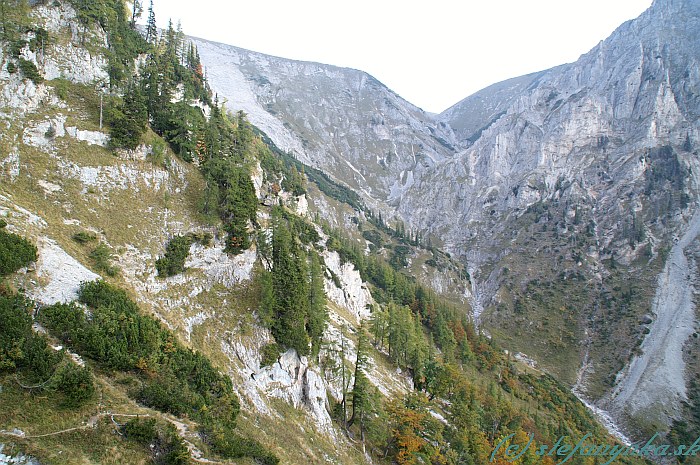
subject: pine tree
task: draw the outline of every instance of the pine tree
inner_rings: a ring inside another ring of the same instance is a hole
[[[324,289],[324,284],[323,275],[318,254],[313,251],[310,255],[309,280],[309,311],[307,329],[309,336],[311,340],[312,348],[311,352],[313,356],[317,356],[319,352],[322,338],[326,325],[328,317],[326,309],[326,297]]]
[[[197,135],[201,133],[206,122],[204,117],[199,109],[190,105],[184,101],[170,105],[170,118],[168,124],[169,129],[164,132],[167,140],[171,145],[174,151],[184,160],[188,162],[193,161],[197,148]]]
[[[151,0],[148,11],[148,18],[146,28],[146,41],[150,43],[155,45],[157,41],[158,35],[155,15],[153,7],[153,0]]]
[[[185,43],[185,35],[182,26],[181,21],[178,21],[176,29],[175,36],[176,52],[179,64],[184,66],[186,62]]]
[[[132,82],[127,89],[124,96],[123,102],[115,108],[111,108],[108,117],[109,122],[111,127],[110,132],[110,144],[114,147],[121,147],[131,149],[135,149],[138,145],[142,136],[145,132],[148,119],[146,101],[142,92],[139,86]]]
[[[167,62],[169,74],[165,77],[171,81],[175,79],[175,70],[179,62],[178,57],[179,49],[178,38],[171,19],[169,19],[168,27],[165,33],[165,45],[164,58]]]
[[[413,321],[413,333],[410,337],[410,344],[409,363],[412,369],[412,374],[415,387],[419,390],[422,390],[425,385],[425,374],[426,354],[428,350],[426,345],[421,323],[416,317]]]
[[[263,270],[260,276],[261,293],[260,298],[260,302],[258,314],[262,325],[268,328],[272,328],[277,305],[272,279],[272,273],[267,271]]]
[[[342,414],[342,421],[343,425],[347,430],[347,402],[348,398],[347,393],[348,386],[349,384],[347,379],[345,362],[346,358],[345,356],[346,352],[346,340],[345,333],[346,329],[344,324],[341,327],[341,335],[340,339],[341,345],[340,359],[341,369],[341,382],[342,396],[341,400]]]
[[[267,230],[260,230],[256,237],[256,247],[258,256],[264,264],[267,269],[271,269],[272,265],[272,248],[269,235]]]
[[[373,405],[372,386],[365,372],[368,366],[367,361],[369,354],[369,343],[364,321],[358,331],[358,340],[356,356],[353,388],[351,392],[352,396],[352,414],[348,422],[348,427],[350,427],[357,421],[359,422],[361,438],[364,442],[364,432],[365,418],[371,413]]]
[[[136,19],[140,17],[143,9],[142,6],[142,1],[140,0],[133,0],[132,14],[131,23],[131,27],[133,28],[135,27]]]
[[[373,310],[372,316],[370,323],[371,332],[374,337],[374,344],[383,350],[386,341],[388,326],[388,315],[385,309],[381,307],[375,307]]]
[[[287,227],[282,219],[278,217],[275,222],[273,233],[273,286],[276,308],[275,321],[272,328],[273,335],[277,341],[287,347],[293,348],[301,355],[309,355],[309,339],[306,329],[306,318],[308,314],[308,284],[306,278],[305,260],[293,239]]]
[[[205,185],[202,203],[203,203],[202,207],[204,215],[214,215],[218,213],[219,195],[219,189],[218,184],[211,174],[207,173],[205,176]]]

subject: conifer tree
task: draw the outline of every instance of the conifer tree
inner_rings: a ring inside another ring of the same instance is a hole
[[[140,17],[143,9],[141,0],[133,0],[132,10],[131,27],[133,28],[135,27],[136,19]]]
[[[271,272],[263,270],[261,273],[260,280],[261,289],[260,302],[258,314],[262,325],[269,328],[273,326],[274,318],[277,307]]]
[[[413,321],[413,330],[410,336],[410,352],[408,361],[412,369],[412,374],[414,385],[418,390],[422,390],[425,384],[425,368],[427,348],[421,325],[419,319],[415,318]]]
[[[372,407],[372,386],[365,372],[368,366],[367,361],[369,354],[369,343],[364,322],[362,322],[358,332],[358,340],[355,365],[354,380],[352,391],[352,414],[347,424],[350,428],[357,420],[360,425],[361,438],[364,440],[364,418],[370,411]]]
[[[207,173],[205,176],[205,185],[202,203],[202,207],[204,215],[214,215],[218,212],[219,192],[218,184],[211,174]]]
[[[115,107],[110,109],[108,116],[109,123],[111,127],[110,134],[110,144],[115,147],[121,147],[131,149],[135,149],[139,144],[141,137],[145,132],[148,119],[146,102],[143,94],[138,85],[132,82],[128,87],[125,93],[122,103]]]
[[[306,272],[305,261],[284,222],[278,217],[275,223],[273,231],[273,283],[276,311],[272,331],[277,341],[287,347],[294,348],[301,355],[309,355],[309,338],[305,328],[308,311],[308,285],[306,279]]]
[[[388,315],[385,309],[381,307],[375,307],[373,310],[372,316],[370,323],[371,332],[374,337],[374,344],[381,349],[383,349],[385,344],[388,326]]]
[[[178,22],[175,33],[175,48],[178,61],[178,64],[183,65],[185,64],[185,56],[184,48],[185,40],[185,35],[183,30],[181,21]]]
[[[167,79],[172,81],[175,77],[175,69],[179,62],[178,57],[179,47],[177,35],[172,22],[170,18],[164,39],[165,43],[164,59],[166,60],[168,66],[167,70],[170,74],[166,76]]]
[[[346,328],[344,324],[341,327],[341,335],[340,339],[341,347],[340,357],[341,373],[341,382],[342,396],[341,400],[342,414],[342,421],[343,425],[347,430],[347,402],[348,398],[347,391],[349,384],[347,378],[345,361],[346,349],[346,339],[345,334]]]
[[[155,15],[153,7],[153,0],[151,0],[148,11],[148,18],[146,28],[146,41],[150,43],[155,45],[157,41],[158,36],[157,32],[157,28]]]
[[[322,338],[328,317],[326,309],[326,297],[324,287],[323,275],[318,254],[313,251],[310,255],[309,280],[309,312],[307,329],[312,345],[312,355],[317,356],[319,352]]]

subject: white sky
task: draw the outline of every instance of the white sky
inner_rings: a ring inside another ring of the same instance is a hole
[[[243,2],[228,0],[153,0],[158,27],[166,27],[169,18],[181,21],[186,34],[277,56],[355,68],[370,73],[404,98],[427,111],[440,112],[481,88],[502,80],[574,61],[606,37],[624,21],[634,18],[651,5],[651,0],[438,0],[420,2],[389,0],[356,0],[349,2],[326,0],[248,0]],[[145,10],[141,22],[148,16]],[[143,0],[147,7],[150,0]]]

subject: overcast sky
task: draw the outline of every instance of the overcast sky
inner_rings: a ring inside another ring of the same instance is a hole
[[[286,58],[312,61],[360,69],[371,74],[407,100],[428,111],[440,112],[472,93],[495,82],[573,61],[605,38],[620,24],[639,15],[652,4],[650,0],[437,0],[416,2],[388,0],[356,0],[349,2],[326,0],[249,0],[242,2],[227,0],[153,0],[158,27],[166,27],[168,19],[181,20],[186,34]]]

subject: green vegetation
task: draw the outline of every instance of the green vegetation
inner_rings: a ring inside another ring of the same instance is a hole
[[[649,199],[650,210],[646,212],[646,219],[651,223],[659,222],[664,225],[680,210],[686,209],[690,202],[690,198],[685,191],[685,178],[689,175],[672,146],[664,146],[659,148],[649,149],[643,158],[650,168],[645,172],[646,182],[644,193]],[[632,225],[631,235],[638,235],[640,231]]]
[[[93,233],[88,232],[84,231],[79,231],[81,232],[75,233],[71,238],[76,242],[82,245],[86,244],[90,242],[93,242],[97,240],[97,236]]]
[[[262,347],[261,352],[261,367],[269,366],[273,365],[278,359],[281,353],[279,344],[275,343],[270,343]]]
[[[95,389],[92,375],[90,370],[84,367],[80,367],[73,363],[65,363],[56,370],[54,377],[51,381],[51,387],[63,393],[63,397],[62,406],[70,408],[80,407],[94,397]]]
[[[146,104],[142,91],[137,85],[131,82],[128,88],[127,88],[123,99],[116,97],[109,99],[107,107],[106,120],[110,127],[110,143],[113,148],[118,148],[135,149],[141,141],[142,137],[146,131],[148,120],[148,116]]]
[[[226,251],[236,254],[250,247],[250,235],[248,229],[248,223],[256,224],[257,201],[249,170],[243,163],[243,158],[224,156],[216,157],[212,156],[200,166],[207,182],[204,194],[205,201],[204,208],[204,214],[216,212],[223,221],[225,230],[228,234],[226,242]],[[239,123],[243,123],[242,119]]]
[[[29,23],[29,6],[26,0],[0,0],[0,39],[7,42],[11,42],[17,39],[21,33],[25,31]]]
[[[191,237],[187,236],[174,236],[169,242],[166,248],[166,252],[164,256],[156,261],[155,265],[159,276],[164,277],[172,276],[184,272],[185,268],[185,262],[189,254],[189,249],[193,241]]]
[[[429,239],[425,242],[422,235],[419,231],[407,230],[402,221],[397,221],[395,226],[393,227],[386,223],[382,217],[381,212],[377,214],[371,211],[367,211],[367,218],[369,223],[392,238],[396,240],[401,244],[399,252],[394,254],[395,256],[392,261],[392,265],[399,269],[405,266],[405,257],[408,250],[406,246],[416,247],[431,251],[436,256],[443,253],[432,246]]]
[[[89,369],[77,366],[61,351],[54,351],[49,345],[45,336],[33,332],[30,312],[32,303],[20,295],[3,292],[0,295],[0,374],[15,373],[20,386],[26,390],[58,394],[61,406],[68,408],[80,407],[94,396],[95,389],[92,375]]]
[[[417,463],[470,464],[488,463],[492,451],[501,439],[512,433],[527,443],[529,431],[535,434],[535,443],[552,444],[563,434],[575,438],[590,432],[601,442],[611,441],[582,405],[566,388],[551,377],[517,365],[489,338],[480,333],[467,317],[467,312],[438,297],[406,275],[396,261],[397,253],[403,255],[407,244],[394,246],[388,261],[377,253],[378,248],[367,256],[356,244],[326,226],[327,248],[338,252],[342,261],[352,261],[380,305],[374,307],[366,328],[359,328],[357,339],[358,352],[353,377],[343,374],[343,379],[354,379],[348,393],[334,409],[334,416],[354,438],[360,438],[366,448],[376,456],[401,464]],[[381,398],[367,381],[366,357],[373,345],[375,361],[383,359],[383,354],[413,378],[415,391],[402,398]],[[362,235],[366,240],[380,242],[375,232]],[[441,413],[447,420],[447,425],[437,420],[430,411]],[[643,463],[637,459],[624,459],[629,463]],[[528,463],[537,463],[533,455]]]
[[[38,84],[43,82],[44,78],[39,72],[35,64],[32,62],[21,57],[16,60],[18,60],[18,65],[19,69],[24,77],[31,80],[33,83]]]
[[[79,292],[79,301],[90,308],[91,314],[89,319],[81,308],[73,304],[57,304],[41,310],[40,319],[50,332],[83,356],[88,357],[105,370],[117,370],[134,376],[135,386],[130,393],[136,400],[152,408],[179,416],[186,415],[198,422],[212,449],[226,457],[252,456],[256,454],[268,457],[257,443],[239,437],[234,431],[239,404],[230,379],[217,371],[206,357],[180,345],[170,331],[163,329],[158,321],[151,317],[141,315],[137,306],[124,291],[101,281],[84,283]],[[231,438],[238,438],[235,443],[230,443]]]
[[[269,149],[260,158],[261,165],[266,173],[278,173],[284,178],[285,182],[282,187],[296,195],[304,194],[304,176],[310,181],[317,185],[320,191],[332,198],[348,205],[358,211],[365,211],[366,209],[359,195],[351,189],[334,181],[325,173],[317,169],[304,164],[278,148],[270,138],[259,129],[255,128],[256,133]]]
[[[209,433],[209,438],[213,451],[224,457],[233,458],[251,457],[258,463],[262,465],[276,465],[280,462],[276,456],[268,451],[258,442],[254,440],[245,438],[235,433],[231,433],[223,431],[213,431]]]
[[[350,395],[352,411],[349,419],[344,420],[346,428],[350,428],[356,424],[360,432],[360,436],[363,442],[368,431],[371,440],[376,441],[382,439],[386,433],[385,426],[386,416],[381,396],[377,388],[372,385],[365,372],[370,368],[368,361],[370,345],[369,340],[364,324],[359,329],[355,364],[354,379]]]
[[[174,152],[187,162],[201,156],[211,148],[218,155],[219,146],[211,147],[220,135],[221,123],[218,117],[207,121],[199,108],[191,105],[191,101],[199,101],[206,105],[212,105],[211,92],[204,78],[203,69],[196,49],[191,43],[187,44],[182,29],[175,30],[171,22],[159,39],[153,11],[149,9],[149,27],[144,48],[148,55],[146,65],[141,69],[138,79],[134,78],[129,84],[125,92],[125,105],[127,97],[137,100],[129,107],[137,109],[131,113],[141,115],[141,110],[148,115],[147,119],[137,118],[134,127],[144,128],[150,120],[152,129],[169,143]],[[182,90],[181,100],[174,99],[174,92]],[[119,128],[119,122],[114,127]]]
[[[205,247],[211,245],[212,235],[209,233],[189,233],[183,236],[178,235],[172,238],[166,247],[166,251],[165,255],[157,260],[155,264],[158,272],[158,276],[163,277],[173,276],[180,273],[184,272],[185,268],[184,265],[189,253],[190,246],[194,243],[199,243]]]
[[[89,257],[92,260],[94,269],[104,273],[108,276],[113,277],[119,274],[119,269],[111,263],[113,256],[109,247],[104,243],[99,243],[96,247],[90,254]]]
[[[138,418],[127,421],[121,428],[121,433],[129,440],[133,441],[142,446],[152,455],[153,463],[160,465],[186,465],[190,463],[190,453],[187,447],[179,436],[175,427],[170,422],[159,422],[154,418]]]
[[[257,198],[250,177],[250,162],[258,151],[265,150],[242,112],[229,116],[216,100],[212,102],[211,95],[196,48],[190,43],[186,45],[183,32],[174,29],[171,22],[159,39],[152,8],[149,12],[149,30],[145,47],[148,52],[148,59],[138,78],[128,80],[123,90],[124,98],[114,98],[109,102],[108,121],[111,127],[111,142],[113,146],[134,149],[140,142],[149,122],[152,129],[168,143],[173,151],[186,161],[198,161],[206,182],[202,202],[203,213],[208,216],[216,216],[223,221],[227,236],[226,251],[236,254],[250,247],[248,224],[256,222]],[[193,102],[210,106],[211,110],[208,119]],[[162,150],[154,146],[154,160],[161,157]],[[175,92],[181,92],[181,98],[174,99]],[[178,272],[176,267],[165,274]]]
[[[44,79],[34,63],[21,56],[21,51],[27,46],[33,53],[49,44],[50,39],[47,31],[42,28],[31,27],[29,14],[30,10],[27,0],[0,0],[0,39],[9,50],[11,59],[7,65],[8,72],[12,74],[19,70],[23,76],[37,84],[41,83]],[[26,36],[32,37],[31,41],[23,40]]]
[[[302,247],[299,241],[295,240],[291,233],[296,223],[288,223],[280,207],[276,207],[273,212],[272,259],[272,269],[269,273],[264,271],[261,279],[262,287],[259,313],[262,324],[270,328],[277,342],[283,346],[296,349],[300,355],[318,354],[323,333],[328,319],[320,259],[314,251],[309,254]]]
[[[14,272],[36,260],[37,256],[37,251],[36,247],[25,239],[15,234],[6,232],[5,229],[6,224],[4,220],[0,220],[0,278],[8,275]]]
[[[106,99],[107,118],[114,148],[136,148],[145,138],[155,140],[151,162],[169,168],[165,142],[182,160],[196,162],[202,174],[201,211],[209,219],[222,222],[228,252],[237,253],[249,248],[254,237],[261,262],[256,280],[240,308],[257,308],[260,322],[272,331],[275,342],[262,347],[262,366],[274,364],[282,350],[290,348],[321,363],[322,337],[328,322],[323,277],[326,272],[339,288],[340,278],[325,268],[317,252],[324,247],[314,225],[279,206],[272,208],[269,224],[264,214],[258,225],[258,203],[250,173],[259,160],[267,182],[262,195],[276,195],[282,189],[294,195],[302,195],[311,180],[327,195],[366,213],[375,229],[360,230],[362,237],[371,242],[371,255],[333,230],[326,246],[356,266],[377,302],[370,319],[357,331],[355,364],[344,363],[348,343],[345,328],[341,328],[342,401],[333,412],[349,435],[381,463],[486,464],[495,444],[512,432],[522,444],[530,431],[536,434],[536,443],[552,443],[562,434],[574,439],[591,430],[602,443],[607,437],[565,387],[548,376],[521,368],[470,322],[465,309],[450,304],[414,281],[404,271],[417,246],[432,250],[434,267],[443,266],[445,259],[416,232],[407,230],[401,222],[389,227],[379,215],[366,211],[358,194],[281,152],[250,124],[242,112],[231,114],[210,94],[196,50],[171,23],[160,37],[150,9],[145,41],[137,35],[125,7],[119,0],[70,0],[78,8],[83,40],[97,23],[108,31],[111,88],[113,96]],[[144,315],[126,292],[102,281],[81,286],[78,304],[58,304],[40,310],[39,319],[51,333],[95,369],[98,379],[46,345],[46,337],[32,334],[29,302],[4,292],[0,301],[0,370],[33,387],[27,391],[54,393],[59,407],[73,410],[95,398],[95,378],[99,381],[101,403],[113,390],[148,408],[197,421],[204,450],[228,459],[248,457],[259,463],[276,464],[279,460],[256,441],[239,435],[239,404],[229,377],[217,371],[207,357],[184,346],[153,317]],[[130,420],[120,428],[124,440],[108,430],[114,444],[139,450],[154,463],[177,464],[190,462],[188,450],[170,422],[155,417]],[[172,238],[156,265],[160,277],[183,272],[191,242],[209,243],[212,236],[189,234]],[[412,379],[416,391],[384,399],[370,381],[372,365],[397,366]],[[57,95],[89,105],[93,121],[98,100],[90,86],[77,86],[54,80]],[[116,275],[107,244],[99,244],[90,255],[96,270]],[[299,430],[273,433],[270,426],[255,437],[265,441],[287,439]],[[310,432],[288,442],[301,448],[327,439]],[[230,312],[228,307],[221,317],[244,328],[251,316]],[[147,55],[146,65],[135,77],[132,62],[140,51]],[[96,235],[81,231],[72,237],[79,245],[97,241]],[[272,425],[277,419],[247,418],[250,425]],[[12,256],[28,245],[12,238]],[[526,289],[532,298],[545,298],[534,286]],[[29,47],[50,43],[50,38],[42,36]],[[528,311],[533,301],[519,301],[518,308]],[[37,254],[35,250],[18,263],[28,264]],[[212,302],[221,303],[219,292],[211,290]],[[285,405],[278,410],[294,415],[293,408]],[[209,106],[209,118],[197,106]],[[436,412],[448,419],[446,424],[436,418]],[[86,452],[93,462],[101,455]],[[285,420],[285,426],[296,422],[299,417]]]
[[[134,62],[133,58],[147,51],[147,43],[135,28],[129,17],[129,12],[123,0],[69,0],[71,4],[76,10],[81,27],[81,42],[85,43],[87,31],[97,24],[107,32],[109,47],[104,51],[108,59],[108,72],[110,79],[110,87],[116,87],[133,74]]]
[[[365,256],[357,246],[341,236],[338,232],[326,228],[326,233],[329,234],[328,248],[338,252],[342,262],[352,262],[359,271],[363,280],[371,284],[373,297],[381,304],[393,303],[401,307],[409,307],[408,313],[402,310],[405,316],[413,315],[418,324],[423,324],[432,335],[436,344],[448,359],[471,360],[472,351],[467,342],[467,331],[474,333],[474,326],[467,318],[467,312],[451,305],[422,286],[416,283],[414,279],[398,271],[381,257],[374,255]],[[387,322],[375,323],[376,327],[388,324],[388,308],[376,311],[374,319],[383,319],[382,312],[387,312]],[[487,360],[490,354],[478,357],[480,365],[490,366]],[[413,381],[419,381],[416,376]],[[412,320],[411,325],[416,326]],[[382,336],[388,336],[388,332]]]

